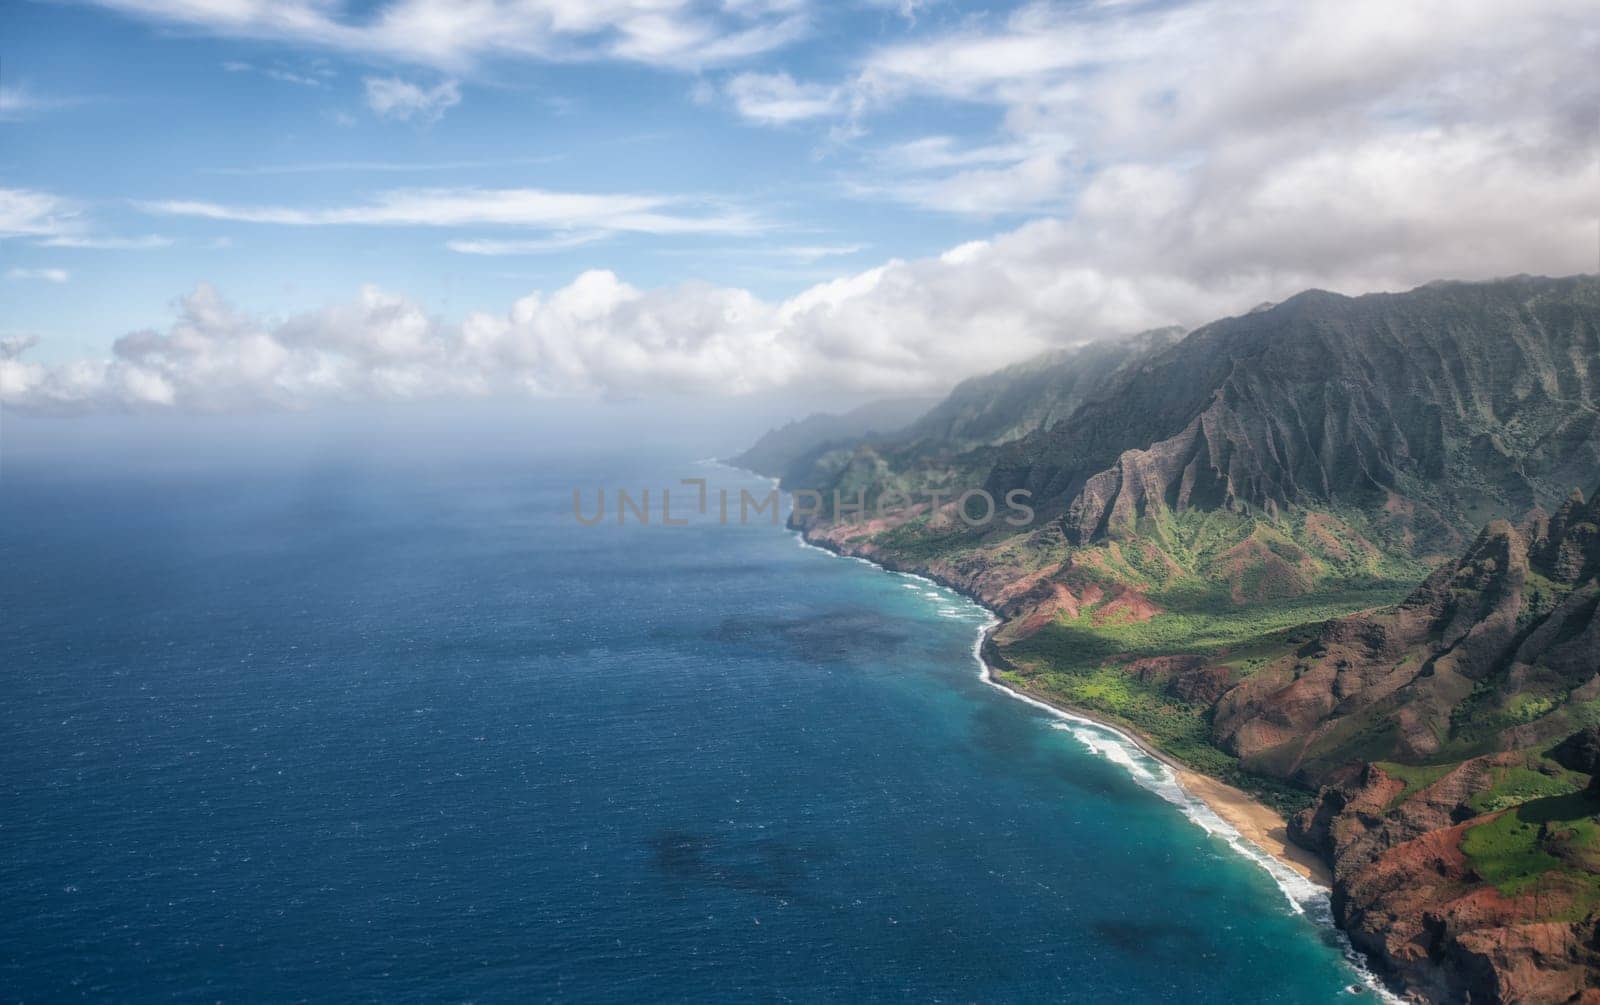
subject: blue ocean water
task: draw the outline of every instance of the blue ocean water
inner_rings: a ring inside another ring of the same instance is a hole
[[[1357,977],[1331,935],[1296,910],[1269,876],[1051,717],[982,683],[971,654],[983,613],[945,590],[801,547],[790,532],[766,524],[580,528],[572,518],[572,488],[671,486],[682,476],[765,492],[764,481],[728,469],[618,455],[544,464],[302,462],[150,471],[9,462],[0,491],[0,1000],[774,1000],[1317,1002],[1337,999]]]

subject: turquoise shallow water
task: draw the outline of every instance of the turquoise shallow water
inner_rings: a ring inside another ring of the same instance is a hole
[[[249,1000],[1118,1000],[1202,1002],[1330,1002],[1357,978],[1331,936],[1294,909],[1269,876],[1051,717],[981,683],[970,652],[984,613],[944,590],[807,549],[773,526],[576,527],[570,513],[574,485],[663,485],[691,473],[731,486],[765,487],[743,473],[628,457],[594,457],[557,467],[508,464],[267,465],[244,472],[134,474],[9,463],[0,497],[0,800],[0,999]]]

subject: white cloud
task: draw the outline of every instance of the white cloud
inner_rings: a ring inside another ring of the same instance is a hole
[[[0,337],[0,361],[18,359],[24,352],[38,343],[38,336],[30,334],[14,334]]]
[[[15,121],[25,117],[37,107],[35,100],[30,93],[20,87],[0,85],[0,121]]]
[[[7,270],[5,278],[15,281],[41,281],[59,284],[69,282],[70,274],[67,270],[58,268],[26,268],[14,267]]]
[[[0,238],[15,237],[46,237],[74,232],[81,224],[79,208],[73,201],[37,190],[0,188]]]
[[[200,169],[197,173],[227,176],[255,176],[332,173],[425,173],[490,168],[517,167],[552,163],[561,159],[559,155],[553,155],[492,159],[430,161],[392,161],[370,160],[307,162],[267,165],[256,165]]]
[[[426,124],[436,121],[449,109],[460,103],[461,97],[458,82],[448,78],[431,87],[424,87],[395,77],[381,78],[369,77],[364,79],[365,96],[368,107],[381,118],[403,121],[415,121]]]
[[[1593,29],[1593,5],[1579,0],[1536,0],[1516,5],[1490,0],[1426,0],[1400,5],[1380,0],[1198,0],[1170,5],[1032,2],[999,19],[964,19],[956,27],[879,46],[842,81],[794,84],[803,93],[845,94],[834,105],[857,128],[911,100],[959,103],[995,114],[994,130],[959,142],[941,134],[883,148],[852,186],[862,196],[894,199],[928,210],[968,214],[1073,212],[1073,199],[1103,175],[1137,165],[1158,171],[1176,167],[1213,194],[1249,185],[1288,162],[1331,157],[1374,144],[1422,152],[1434,133],[1500,137],[1479,146],[1484,156],[1561,164],[1567,174],[1592,161],[1600,82],[1590,69],[1600,61],[1600,33]],[[1442,161],[1435,169],[1460,176],[1463,164]],[[1501,170],[1494,162],[1475,166],[1485,175]]]
[[[18,122],[34,118],[45,112],[87,104],[91,99],[79,96],[69,96],[41,94],[25,82],[0,85],[0,122]]]
[[[605,239],[609,235],[603,231],[588,231],[571,234],[562,234],[546,238],[527,240],[468,239],[446,241],[446,248],[457,253],[484,256],[509,256],[542,254],[574,248]]]
[[[325,77],[332,75],[330,70],[305,72],[285,68],[281,66],[269,66],[259,67],[251,63],[233,60],[222,63],[223,69],[230,73],[259,73],[267,78],[304,87],[320,88],[328,86]]]
[[[947,174],[924,175],[897,179],[890,182],[856,182],[850,188],[860,196],[882,196],[943,212],[974,215],[1011,214],[1062,211],[1068,209],[1065,191],[1073,176],[1061,158],[1048,154],[1032,154],[1014,162],[967,168]]]
[[[1195,324],[1314,286],[1352,292],[1406,287],[1439,277],[1478,278],[1517,272],[1568,273],[1594,269],[1592,80],[1581,71],[1595,42],[1555,3],[1526,19],[1472,4],[1414,15],[1391,8],[1197,4],[1153,14],[1140,5],[1089,8],[1082,16],[1035,5],[996,29],[973,28],[877,53],[852,87],[874,103],[930,94],[997,108],[1002,128],[987,141],[931,136],[883,150],[874,182],[889,196],[971,214],[1060,204],[1060,215],[923,260],[889,262],[772,303],[737,288],[695,285],[641,291],[606,271],[586,272],[564,288],[450,324],[403,297],[366,288],[353,302],[273,324],[237,315],[205,286],[189,297],[168,333],[140,332],[119,340],[110,359],[49,366],[29,362],[19,347],[0,363],[0,400],[22,409],[298,407],[333,401],[529,393],[757,393],[781,387],[926,392],[1061,343],[1168,324]],[[666,233],[757,230],[750,219],[651,195],[588,195],[527,190],[421,189],[386,192],[366,204],[318,209],[177,202],[148,207],[159,212],[282,225],[516,226],[547,232],[529,241],[483,238],[452,243],[463,254],[529,253],[615,231]],[[0,232],[49,236],[71,222],[72,207],[45,194],[0,192]],[[833,98],[764,80],[768,119],[797,121]]]
[[[739,210],[698,207],[679,197],[657,195],[572,193],[533,189],[429,188],[386,191],[366,204],[327,208],[226,205],[194,200],[171,200],[138,204],[149,213],[251,223],[299,226],[359,225],[366,226],[512,226],[567,232],[584,230],[662,234],[749,233],[764,229],[761,221]]]
[[[858,191],[952,213],[1052,213],[989,240],[832,279],[779,302],[720,285],[638,290],[609,272],[589,272],[557,291],[448,324],[403,297],[367,289],[352,303],[274,325],[238,316],[202,287],[169,333],[125,337],[109,359],[46,368],[14,354],[0,366],[0,399],[28,409],[289,407],[333,400],[529,393],[757,393],[778,387],[926,392],[1057,344],[1173,323],[1196,324],[1314,286],[1351,293],[1409,287],[1434,279],[1595,270],[1594,182],[1600,41],[1585,3],[1545,0],[1527,3],[1201,2],[1171,6],[1034,4],[1000,20],[963,19],[959,27],[876,50],[851,78],[824,86],[762,76],[749,92],[768,121],[808,122],[819,105],[853,118],[915,99],[960,102],[995,117],[993,133],[956,139],[941,133],[883,147],[857,180]],[[170,202],[145,207],[155,212],[280,225],[524,227],[528,240],[488,237],[452,241],[462,254],[531,253],[598,234],[761,233],[764,224],[739,211],[665,196],[446,188],[387,191],[362,204],[317,208]],[[0,189],[0,234],[47,237],[75,227],[76,208],[45,193]],[[270,4],[237,0],[236,15],[256,25]],[[779,7],[749,3],[727,17],[760,19]],[[503,8],[486,0],[470,17]],[[334,17],[320,4],[305,17]]]
[[[45,238],[36,242],[39,246],[78,249],[101,250],[146,250],[169,247],[174,243],[172,239],[161,235],[152,234],[135,237],[80,235],[59,235]]]
[[[785,246],[768,249],[762,249],[768,254],[789,259],[802,263],[813,263],[826,258],[851,256],[865,250],[867,245],[858,243],[841,245],[805,245]]]
[[[51,102],[38,96],[26,87],[14,85],[0,85],[0,122],[9,122],[20,121],[45,108],[51,106]]]
[[[264,39],[411,62],[449,70],[462,70],[491,57],[560,61],[615,59],[686,69],[723,65],[784,46],[802,36],[808,27],[806,6],[800,2],[735,2],[731,0],[403,0],[383,0],[372,9],[334,0],[93,0],[105,7],[161,23],[182,25],[230,37]]]
[[[873,156],[878,165],[891,172],[911,173],[947,169],[995,166],[1014,163],[1051,148],[1038,142],[1018,139],[988,144],[961,144],[953,137],[946,135],[932,135],[888,145],[876,151]]]
[[[915,24],[919,12],[930,4],[930,0],[865,0],[868,6],[880,8],[894,11],[908,22]]]
[[[142,250],[170,245],[173,241],[160,235],[131,237],[97,234],[90,231],[81,205],[74,200],[37,190],[0,187],[0,238],[27,238],[32,244],[43,247],[108,250]]]
[[[1402,288],[1442,276],[1479,278],[1520,271],[1566,274],[1592,267],[1594,230],[1576,209],[1591,197],[1587,185],[1531,176],[1508,180],[1528,201],[1478,205],[1446,231],[1409,231],[1407,212],[1426,218],[1459,187],[1425,169],[1441,159],[1473,164],[1474,151],[1414,151],[1382,147],[1360,150],[1345,166],[1303,162],[1216,210],[1183,172],[1130,169],[1105,175],[1084,195],[1077,218],[1038,221],[988,241],[968,242],[931,259],[896,261],[812,287],[776,303],[741,289],[697,284],[641,291],[606,271],[587,271],[551,294],[529,294],[502,313],[472,313],[457,324],[438,319],[412,300],[368,287],[353,301],[275,324],[239,315],[204,285],[183,301],[178,321],[164,334],[146,331],[118,339],[110,359],[49,366],[29,362],[17,352],[0,361],[0,402],[11,408],[43,412],[168,407],[202,411],[306,407],[328,402],[564,394],[750,394],[778,389],[926,393],[1061,344],[1169,324],[1196,324],[1315,286],[1350,292]],[[1328,215],[1295,208],[1284,199],[1307,184],[1330,200]],[[1405,184],[1395,185],[1394,163],[1414,163]],[[1519,230],[1525,213],[1546,222]]]
[[[769,125],[780,125],[838,114],[844,109],[845,94],[841,89],[812,84],[799,84],[787,73],[744,73],[733,77],[726,85],[726,92],[740,115],[748,120]]]

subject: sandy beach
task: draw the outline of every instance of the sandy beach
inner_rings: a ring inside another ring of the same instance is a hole
[[[1243,791],[1218,780],[1184,768],[1172,766],[1180,783],[1184,788],[1202,800],[1220,817],[1227,821],[1245,838],[1281,862],[1323,887],[1331,887],[1332,877],[1325,863],[1313,853],[1291,842],[1288,837],[1286,821],[1273,809],[1253,799]]]
[[[1092,712],[1068,706],[1049,697],[1012,686],[1001,679],[981,655],[988,636],[1003,622],[980,598],[956,584],[944,582],[934,575],[889,567],[871,557],[849,554],[831,542],[813,542],[803,530],[794,531],[802,546],[813,547],[839,557],[850,557],[887,571],[913,576],[955,591],[987,610],[994,622],[981,633],[973,651],[988,682],[1019,697],[1094,722],[1125,736],[1149,755],[1167,766],[1185,790],[1203,802],[1220,818],[1231,826],[1246,840],[1288,868],[1324,888],[1331,888],[1333,877],[1320,857],[1288,840],[1287,821],[1277,812],[1238,788],[1179,764],[1130,726],[1108,720]]]
[[[986,665],[990,682],[1006,690],[1069,714],[1098,723],[1127,737],[1146,753],[1168,766],[1184,789],[1202,801],[1253,845],[1301,875],[1326,888],[1331,887],[1332,877],[1325,863],[1312,852],[1292,843],[1288,837],[1286,820],[1277,812],[1236,787],[1183,766],[1156,748],[1148,739],[1124,724],[1109,721],[1091,712],[1068,706],[1033,692],[1013,687],[1002,680]]]

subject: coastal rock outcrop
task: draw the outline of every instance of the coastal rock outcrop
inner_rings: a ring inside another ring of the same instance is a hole
[[[1315,804],[1291,820],[1291,838],[1325,856],[1335,871],[1333,905],[1337,921],[1378,965],[1428,1001],[1516,1003],[1583,1001],[1600,966],[1600,882],[1592,836],[1577,833],[1600,813],[1600,793],[1545,797],[1483,815],[1473,805],[1529,763],[1525,754],[1507,753],[1468,760],[1418,791],[1374,764],[1322,789]],[[1506,879],[1506,855],[1523,850],[1567,855],[1564,867]]]

